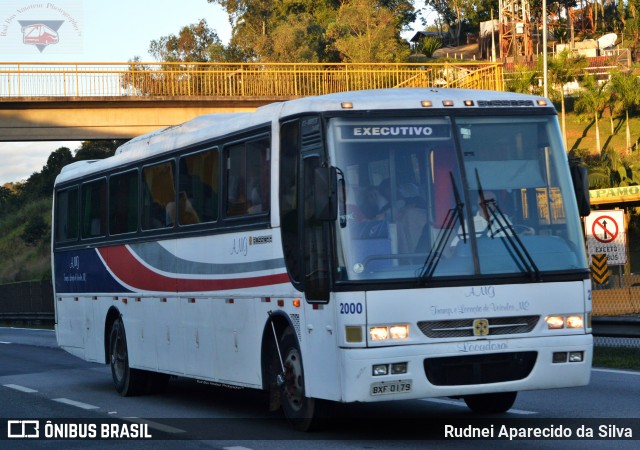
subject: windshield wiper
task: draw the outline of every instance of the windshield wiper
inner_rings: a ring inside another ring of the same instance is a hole
[[[455,202],[455,206],[448,210],[447,214],[444,219],[434,244],[431,248],[429,253],[418,275],[418,282],[424,284],[428,283],[432,277],[440,260],[451,235],[455,221],[459,220],[462,233],[462,239],[466,244],[466,235],[464,219],[464,203],[462,203],[459,192],[456,186],[452,171],[450,175]]]
[[[525,245],[524,245],[515,231],[511,223],[500,208],[495,198],[489,199],[485,198],[479,175],[477,168],[475,171],[479,194],[482,205],[489,214],[489,220],[487,224],[487,231],[492,239],[500,232],[500,237],[505,237],[513,252],[517,257],[527,273],[529,273],[532,279],[540,280],[540,272],[531,255]],[[492,229],[492,224],[496,224],[496,230]]]

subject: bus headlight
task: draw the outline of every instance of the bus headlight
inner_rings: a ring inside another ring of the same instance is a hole
[[[373,327],[371,328],[370,329],[370,337],[372,341],[375,341],[384,340],[388,339],[389,333],[388,327]]]
[[[584,328],[584,321],[583,316],[579,315],[571,315],[567,316],[555,315],[553,316],[547,316],[545,319],[548,329],[561,329],[565,328],[575,329]]]
[[[562,316],[549,316],[545,318],[546,324],[547,322],[548,329],[560,329],[564,327],[564,320]]]
[[[583,317],[581,316],[575,315],[577,316],[568,316],[566,319],[566,324],[567,328],[583,328],[584,324]]]
[[[384,326],[374,326],[369,329],[370,335],[370,339],[373,341],[387,340],[390,339],[397,340],[408,339],[409,335],[409,324],[394,324],[396,325]]]
[[[407,339],[409,334],[409,326],[407,325],[395,325],[390,327],[390,338],[393,339]]]

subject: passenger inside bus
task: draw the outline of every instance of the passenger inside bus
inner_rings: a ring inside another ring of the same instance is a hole
[[[428,244],[423,236],[427,236],[430,231],[427,226],[428,217],[427,210],[427,204],[424,198],[420,194],[419,187],[413,183],[406,183],[399,186],[399,194],[404,203],[398,210],[397,217],[398,249],[400,253],[424,253],[429,251]],[[417,247],[422,238],[421,248]]]

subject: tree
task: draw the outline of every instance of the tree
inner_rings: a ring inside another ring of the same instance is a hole
[[[225,58],[225,48],[214,29],[210,29],[206,21],[202,19],[198,23],[185,26],[179,31],[178,35],[171,34],[150,42],[149,52],[156,60],[166,62],[200,62],[223,61]]]
[[[596,159],[590,162],[588,171],[589,185],[592,189],[637,185],[640,183],[640,167],[636,159],[628,157],[623,157],[620,153],[613,149],[607,149]]]
[[[75,151],[74,161],[103,159],[114,155],[117,148],[128,141],[125,140],[101,140],[99,141],[83,141],[80,147]]]
[[[20,237],[28,246],[35,246],[41,243],[46,238],[49,233],[50,227],[42,217],[42,216],[38,214],[31,217],[27,222],[24,230]]]
[[[42,168],[41,172],[35,172],[19,187],[20,197],[28,199],[36,199],[51,195],[54,185],[55,179],[65,165],[73,162],[73,157],[69,148],[65,147],[61,147],[52,152],[48,158],[46,165]]]
[[[350,62],[380,62],[403,61],[409,57],[409,48],[405,41],[404,46],[398,38],[400,25],[395,15],[389,10],[368,0],[350,0],[343,3],[338,11],[335,22],[329,28],[327,33],[334,41],[334,46],[343,56],[343,60]]]
[[[616,71],[611,75],[610,88],[610,92],[615,100],[616,108],[619,111],[624,110],[625,115],[626,133],[626,152],[631,153],[631,141],[629,123],[629,110],[634,106],[640,103],[640,81],[636,75],[631,72],[625,71]]]
[[[260,61],[294,62],[303,61],[334,62],[348,58],[344,55],[350,55],[358,60],[365,57],[350,45],[362,45],[362,41],[348,38],[360,35],[361,31],[347,29],[353,24],[353,20],[349,19],[346,9],[362,9],[364,4],[370,9],[377,11],[380,16],[375,18],[382,27],[375,39],[380,40],[382,35],[387,42],[374,44],[380,53],[375,55],[375,61],[396,61],[405,54],[399,32],[415,20],[416,14],[411,0],[374,0],[367,3],[359,0],[208,0],[208,2],[219,4],[227,11],[232,28],[232,36],[230,45],[245,55],[247,60]],[[391,15],[393,24],[389,26],[386,22]],[[369,16],[365,16],[361,19],[371,22]],[[336,18],[342,9],[342,19]],[[395,31],[389,33],[389,27]],[[373,44],[366,43],[370,48]]]
[[[561,116],[562,124],[563,142],[566,148],[567,144],[566,125],[566,115],[564,86],[568,83],[576,80],[578,76],[582,74],[589,63],[583,55],[573,55],[569,49],[566,49],[557,54],[555,58],[551,58],[548,62],[548,81],[553,90],[553,94],[561,101]]]
[[[471,30],[478,30],[480,20],[489,20],[491,9],[497,10],[497,2],[485,0],[425,0],[425,5],[433,9],[438,15],[443,23],[447,25],[450,37],[455,45],[459,45],[461,36],[464,29]]]
[[[508,91],[529,94],[536,93],[538,86],[538,81],[540,77],[540,73],[541,69],[534,69],[523,64],[519,64],[515,66],[515,71],[512,73],[510,78],[506,80],[506,87]]]
[[[600,116],[604,110],[610,96],[607,90],[607,83],[598,83],[594,75],[585,74],[581,83],[582,88],[578,95],[575,105],[576,112],[592,115],[594,119],[596,138],[596,147],[597,153],[601,153],[602,148],[600,139],[599,120]]]

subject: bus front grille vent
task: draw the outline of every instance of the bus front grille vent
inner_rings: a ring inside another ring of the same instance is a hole
[[[424,360],[424,367],[426,376],[431,384],[438,386],[455,386],[477,384],[486,384],[513,381],[524,379],[531,373],[537,358],[537,352],[533,351],[526,352],[515,352],[488,354],[448,357],[428,358]]]
[[[455,320],[427,321],[421,321],[417,324],[421,331],[429,338],[445,338],[468,337],[474,337],[474,319],[459,319]],[[488,323],[488,335],[494,336],[499,335],[519,334],[531,332],[538,322],[540,317],[535,315],[529,316],[503,317],[485,318]]]

